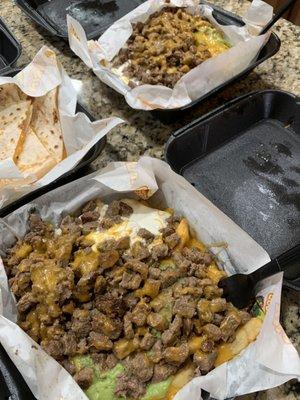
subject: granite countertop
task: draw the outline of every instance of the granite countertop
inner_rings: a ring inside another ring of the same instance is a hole
[[[72,78],[79,79],[84,83],[80,101],[96,118],[106,118],[112,116],[118,116],[127,121],[127,125],[115,128],[108,136],[108,142],[104,151],[93,164],[94,169],[105,166],[108,162],[116,160],[131,161],[137,160],[141,155],[145,154],[155,157],[162,158],[164,145],[170,133],[197,117],[238,96],[252,91],[264,89],[281,89],[300,95],[300,55],[299,46],[300,28],[282,19],[275,24],[274,32],[278,35],[282,42],[280,50],[276,55],[258,67],[246,77],[220,93],[210,100],[194,108],[177,123],[164,123],[155,118],[152,114],[141,111],[132,110],[121,96],[99,81],[80,59],[71,52],[67,43],[49,35],[24,15],[12,0],[1,0],[0,9],[0,16],[22,44],[22,53],[17,65],[21,67],[29,63],[42,45],[47,45],[55,51],[67,72]],[[284,289],[282,299],[282,324],[295,346],[300,352],[300,294]],[[299,383],[292,381],[286,384],[270,390],[240,397],[244,400],[292,400],[300,398],[300,390]],[[215,0],[215,4],[242,16],[250,3],[245,0]]]

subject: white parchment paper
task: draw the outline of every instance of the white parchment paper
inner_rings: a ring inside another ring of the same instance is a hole
[[[168,3],[164,0],[148,0],[109,27],[97,41],[92,40],[88,41],[81,25],[72,17],[68,15],[68,30],[70,47],[98,77],[102,81],[123,95],[128,103],[132,108],[145,110],[162,109],[172,109],[184,106],[196,99],[206,94],[218,86],[245,70],[256,57],[269,38],[270,33],[260,36],[256,36],[265,24],[272,18],[273,8],[269,5],[260,0],[254,0],[249,9],[244,20],[246,25],[242,27],[220,25],[212,15],[213,9],[207,5],[200,5],[200,0],[172,0]],[[203,15],[215,26],[222,31],[233,47],[217,56],[212,57],[193,69],[179,80],[173,89],[159,85],[141,85],[132,89],[115,73],[108,67],[101,66],[100,61],[110,62],[119,52],[126,43],[133,31],[132,24],[138,22],[145,22],[152,14],[166,6],[179,7],[189,7],[191,12]]]
[[[241,272],[249,272],[269,262],[269,256],[259,245],[201,194],[182,177],[171,171],[168,165],[160,160],[144,157],[137,163],[111,163],[105,169],[50,192],[6,217],[5,222],[20,235],[25,235],[28,211],[34,206],[46,220],[58,223],[61,217],[76,210],[86,202],[96,197],[109,201],[116,198],[137,197],[137,193],[144,198],[151,196],[149,203],[160,208],[167,205],[187,218],[200,239],[206,243],[224,242],[228,244],[226,251],[218,249],[219,256],[224,262],[224,266],[228,273]],[[207,390],[217,399],[223,399],[240,394],[244,394],[277,386],[295,377],[300,378],[300,363],[299,356],[280,326],[279,320],[282,274],[278,274],[264,281],[257,288],[257,294],[264,298],[263,308],[267,313],[260,333],[257,339],[236,358],[220,366],[205,376],[194,379],[177,394],[176,400],[201,400],[201,389]],[[16,318],[15,302],[9,290],[5,272],[0,258],[0,336],[0,341],[34,393],[38,400],[69,400],[86,399],[84,394],[71,377],[56,361],[49,356],[15,324]],[[3,226],[0,230],[0,252],[4,252],[14,241],[14,237],[10,230]]]
[[[52,182],[67,172],[73,169],[95,144],[99,141],[114,127],[124,122],[119,118],[109,118],[92,122],[89,119],[85,114],[81,113],[75,114],[77,101],[77,95],[70,79],[57,59],[55,53],[45,46],[37,53],[32,62],[13,78],[7,77],[0,77],[0,86],[9,83],[14,83],[25,93],[30,96],[35,97],[43,96],[59,85],[59,93],[58,97],[59,113],[62,130],[67,156],[63,161],[58,164],[42,178],[33,184],[29,185],[24,185],[16,187],[8,186],[0,191],[0,208],[5,206],[32,191],[48,184]],[[25,178],[11,159],[0,161],[0,179]]]

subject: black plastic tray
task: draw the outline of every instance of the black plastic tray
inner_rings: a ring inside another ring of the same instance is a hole
[[[3,217],[11,212],[16,209],[38,197],[47,192],[74,180],[84,175],[84,173],[88,171],[88,166],[100,155],[104,148],[106,144],[106,137],[104,137],[92,147],[83,159],[70,171],[64,174],[60,177],[51,183],[26,195],[3,208],[0,208],[0,217]],[[83,106],[77,103],[77,107],[76,112],[84,112],[92,122],[94,119]],[[16,69],[15,70],[11,70],[5,73],[0,74],[2,76],[13,76],[21,70]]]
[[[0,18],[0,75],[1,75],[10,69],[14,66],[21,53],[21,46],[19,42],[15,38],[10,31],[6,26]]]
[[[173,134],[166,145],[165,154],[166,160],[175,171],[181,174],[220,209],[247,232],[267,251],[271,258],[275,258],[300,243],[300,102],[295,95],[277,90],[267,90],[245,95],[232,101],[195,121]],[[292,287],[294,282],[287,282],[288,286]],[[300,289],[300,282],[294,287]]]
[[[133,0],[129,1],[119,0],[33,0],[16,0],[16,4],[33,20],[42,27],[52,34],[66,39],[68,38],[66,18],[66,15],[69,14],[81,23],[87,35],[88,39],[97,39],[109,26],[122,17],[144,2],[144,0]]]

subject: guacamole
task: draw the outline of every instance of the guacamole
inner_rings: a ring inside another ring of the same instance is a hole
[[[123,399],[114,395],[117,377],[125,370],[123,366],[120,362],[112,369],[106,372],[101,373],[93,361],[90,356],[76,356],[72,361],[76,368],[77,371],[85,367],[94,368],[94,377],[92,385],[84,392],[90,400],[120,400]],[[140,400],[164,400],[173,378],[171,377],[162,382],[149,384],[145,395]]]

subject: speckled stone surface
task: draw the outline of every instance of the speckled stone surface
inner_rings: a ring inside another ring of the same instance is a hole
[[[118,116],[126,120],[127,124],[114,129],[108,136],[108,142],[104,151],[91,167],[96,168],[104,166],[112,160],[136,160],[145,153],[154,157],[162,158],[165,143],[171,133],[175,130],[194,119],[238,96],[252,91],[271,88],[286,90],[300,95],[300,28],[282,19],[277,22],[274,31],[282,41],[280,52],[257,68],[245,78],[226,89],[216,96],[193,109],[178,122],[162,123],[153,114],[130,109],[122,97],[98,80],[90,70],[71,51],[67,43],[49,35],[27,18],[11,0],[0,0],[0,16],[6,23],[22,45],[22,54],[18,62],[18,66],[22,67],[30,61],[42,45],[47,45],[57,53],[62,64],[70,76],[83,81],[83,89],[80,101],[97,118],[105,118],[111,116]],[[288,335],[300,352],[300,294],[284,289],[282,301],[282,323]],[[241,397],[244,400],[291,400],[300,399],[300,390],[299,383],[290,382],[277,388]],[[247,0],[214,0],[215,4],[242,16],[249,4]]]

